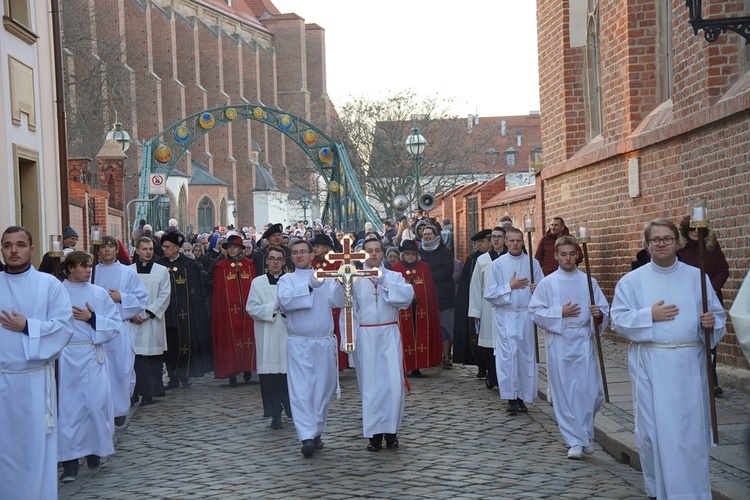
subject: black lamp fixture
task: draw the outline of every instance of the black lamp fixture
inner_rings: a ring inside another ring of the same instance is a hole
[[[695,35],[697,35],[700,29],[704,30],[704,38],[708,43],[716,42],[721,34],[730,31],[737,33],[746,40],[746,44],[750,44],[750,17],[746,16],[729,18],[718,18],[704,19],[702,16],[702,0],[686,0],[686,5],[689,11],[689,22],[693,29]]]

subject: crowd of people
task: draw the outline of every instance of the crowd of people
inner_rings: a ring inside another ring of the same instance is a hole
[[[629,359],[636,411],[636,435],[648,496],[663,498],[679,493],[709,495],[707,415],[702,350],[702,328],[712,332],[712,346],[723,336],[725,319],[720,293],[729,270],[714,234],[709,231],[706,247],[710,290],[708,313],[702,310],[696,246],[698,239],[687,218],[679,226],[660,218],[646,225],[643,245],[651,261],[621,278],[611,308],[594,279],[578,269],[583,253],[560,217],[554,217],[533,258],[529,258],[522,233],[508,217],[470,237],[476,249],[463,264],[455,259],[453,226],[447,218],[439,222],[418,211],[414,218],[386,221],[380,234],[367,222],[361,232],[348,233],[322,224],[236,228],[219,226],[209,234],[184,234],[173,219],[166,230],[156,234],[144,220],[132,234],[132,256],[121,241],[105,235],[90,253],[75,250],[78,236],[71,227],[64,228],[64,258],[45,255],[39,273],[31,264],[34,236],[22,226],[7,227],[1,238],[5,270],[0,275],[0,397],[16,403],[0,409],[0,445],[14,455],[0,463],[0,497],[54,497],[58,461],[62,466],[61,482],[75,481],[81,459],[91,468],[99,468],[102,457],[112,454],[114,427],[123,425],[131,405],[151,406],[158,397],[209,373],[233,387],[258,375],[264,414],[273,430],[283,428],[282,414],[292,421],[305,458],[322,449],[330,403],[339,392],[337,372],[354,367],[362,397],[363,431],[369,452],[399,448],[398,432],[411,379],[430,375],[424,371],[457,363],[479,367],[476,376],[497,389],[510,414],[526,414],[539,389],[534,324],[544,329],[550,390],[555,414],[570,460],[593,453],[594,418],[604,399],[593,342],[594,325],[607,326],[632,341]],[[685,439],[688,428],[693,454],[677,454]],[[715,394],[721,392],[714,372]]]

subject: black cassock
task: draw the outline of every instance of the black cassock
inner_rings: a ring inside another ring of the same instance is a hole
[[[472,365],[477,365],[482,362],[477,359],[477,335],[474,318],[468,318],[470,285],[477,258],[483,253],[476,251],[468,256],[463,266],[457,289],[455,305],[454,331],[453,348],[453,361],[457,363]]]
[[[195,260],[181,254],[173,261],[161,256],[156,262],[167,267],[170,276],[171,288],[170,304],[166,312],[167,344],[168,349],[164,357],[168,372],[170,377],[200,377],[213,370],[212,363],[212,346],[210,318],[200,269]]]

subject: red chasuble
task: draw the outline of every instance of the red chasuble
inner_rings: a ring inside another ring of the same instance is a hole
[[[399,324],[401,332],[404,352],[404,362],[406,371],[429,368],[440,364],[442,357],[442,345],[438,303],[435,287],[429,267],[425,262],[417,261],[412,269],[407,268],[403,262],[397,262],[392,266],[391,270],[402,274],[407,283],[411,283],[414,289],[415,301],[412,306],[401,310]]]
[[[348,357],[348,353],[340,350],[341,342],[341,335],[339,321],[341,310],[340,308],[333,308],[332,311],[334,326],[334,333],[337,339],[338,363],[339,372],[349,368]],[[317,257],[313,259],[312,265],[316,269],[322,269],[326,271],[333,271],[337,270],[339,266],[324,259],[321,261]]]
[[[215,265],[213,277],[212,320],[213,353],[215,378],[219,379],[243,372],[256,370],[256,353],[253,321],[246,311],[246,304],[250,289],[251,282],[256,276],[254,264],[251,260],[244,258],[236,263],[224,258]]]

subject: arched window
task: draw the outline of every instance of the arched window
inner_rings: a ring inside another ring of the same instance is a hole
[[[183,231],[187,233],[188,222],[187,215],[187,196],[186,192],[185,185],[182,185],[179,192],[177,213],[178,227]]]
[[[156,232],[165,229],[168,225],[168,221],[170,217],[172,201],[169,195],[166,194],[159,197],[154,204],[154,213],[152,225],[154,232]]]
[[[213,230],[214,224],[214,204],[208,196],[204,196],[200,201],[197,208],[198,214],[198,231],[209,233]]]
[[[599,33],[599,15],[598,0],[588,0],[588,4],[586,26],[586,44],[585,48],[586,56],[586,73],[585,77],[586,91],[586,106],[588,139],[590,140],[601,134],[601,109],[600,76]]]
[[[220,212],[219,216],[220,220],[220,225],[226,226],[227,224],[227,205],[226,201],[223,197],[220,203]]]

